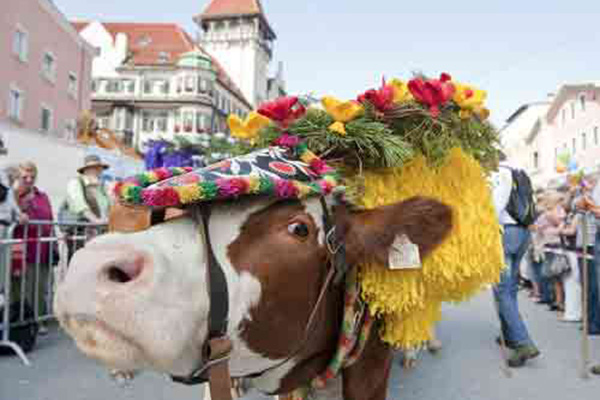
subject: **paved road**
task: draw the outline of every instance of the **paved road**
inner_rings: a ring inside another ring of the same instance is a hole
[[[574,324],[559,323],[552,313],[524,299],[522,310],[543,353],[542,357],[521,370],[516,370],[512,378],[505,377],[500,368],[500,353],[492,340],[497,330],[497,324],[493,316],[493,307],[488,294],[483,294],[470,302],[457,306],[447,306],[444,311],[444,319],[439,327],[439,337],[444,341],[444,349],[437,355],[422,354],[417,369],[410,371],[401,370],[396,361],[390,386],[390,399],[413,400],[589,400],[600,398],[600,376],[585,381],[579,378],[579,332]],[[14,357],[0,358],[0,400],[201,400],[201,388],[190,388],[169,383],[165,377],[152,374],[145,374],[137,378],[131,387],[123,389],[110,380],[102,367],[82,357],[67,338],[56,330],[48,336],[41,338],[39,346],[31,355],[32,367],[25,367]],[[592,344],[595,359],[600,361],[600,338],[594,338]]]

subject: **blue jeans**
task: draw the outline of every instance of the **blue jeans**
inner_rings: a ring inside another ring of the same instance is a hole
[[[587,294],[588,298],[588,308],[587,312],[589,325],[589,333],[600,334],[600,299],[598,283],[598,263],[600,260],[600,232],[596,234],[595,243],[594,260],[588,260],[587,276],[588,286]]]
[[[552,295],[552,289],[548,280],[542,276],[542,270],[544,265],[544,261],[535,261],[532,256],[531,264],[533,276],[533,280],[537,283],[539,289],[540,301],[543,303],[549,304],[553,302]]]
[[[501,273],[500,282],[494,287],[494,295],[497,302],[501,327],[505,340],[515,345],[528,345],[533,344],[523,320],[519,312],[517,298],[519,269],[520,263],[526,251],[530,241],[530,234],[528,230],[524,228],[511,225],[504,226],[503,242],[505,261],[508,267]]]

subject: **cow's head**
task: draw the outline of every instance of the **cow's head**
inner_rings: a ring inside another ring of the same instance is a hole
[[[56,309],[61,323],[85,353],[121,370],[152,369],[176,375],[186,375],[197,366],[206,336],[209,305],[206,276],[207,260],[201,229],[192,217],[184,216],[135,233],[112,233],[95,239],[73,257],[66,278],[59,286],[56,298]],[[286,358],[302,340],[307,320],[315,303],[328,267],[322,206],[317,198],[307,200],[270,202],[264,198],[212,204],[209,231],[215,256],[225,272],[229,293],[230,308],[228,325],[234,348],[230,364],[232,376],[245,376],[261,372]],[[353,212],[341,206],[333,210],[336,224],[343,234],[347,247],[347,260],[352,266],[372,258],[386,265],[389,249],[397,234],[405,234],[420,247],[424,256],[445,238],[451,227],[452,214],[449,208],[435,200],[416,197],[400,203],[369,211]],[[334,333],[340,326],[324,326],[335,324],[337,319],[321,321],[308,349],[263,379],[262,388],[269,391],[277,390],[283,377],[306,357],[323,351],[323,347],[335,340]],[[341,308],[339,291],[333,290],[325,308]]]

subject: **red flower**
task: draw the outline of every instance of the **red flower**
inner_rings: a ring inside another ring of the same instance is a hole
[[[448,74],[442,73],[439,79],[424,80],[419,77],[408,82],[408,87],[414,98],[419,102],[428,106],[433,117],[439,116],[440,110],[439,108],[446,103],[453,97],[455,90],[454,85],[450,82],[451,78]]]
[[[218,179],[216,182],[219,188],[219,194],[223,197],[227,198],[232,197],[236,197],[245,194],[248,190],[249,185],[247,180],[243,178],[232,178],[228,179]]]
[[[296,97],[286,96],[288,97],[282,97],[270,102],[264,104],[258,109],[258,113],[270,119],[279,123],[282,128],[286,128],[295,120],[301,117],[305,114],[306,110],[303,105],[298,103],[298,98]]]
[[[330,170],[330,169],[327,165],[323,160],[319,158],[314,158],[310,163],[310,167],[312,171],[319,175],[322,175]]]
[[[384,80],[382,86],[379,90],[372,89],[367,91],[363,94],[358,97],[358,102],[363,103],[366,101],[370,102],[379,112],[384,112],[392,108],[394,104],[394,90],[392,86],[385,84]]]

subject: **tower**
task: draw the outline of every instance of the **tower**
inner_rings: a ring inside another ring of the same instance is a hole
[[[268,69],[272,56],[272,48],[276,35],[266,19],[260,0],[211,0],[203,13],[195,16],[194,20],[203,33],[199,43],[205,50],[218,60],[245,96],[254,106],[258,106],[268,98]]]

